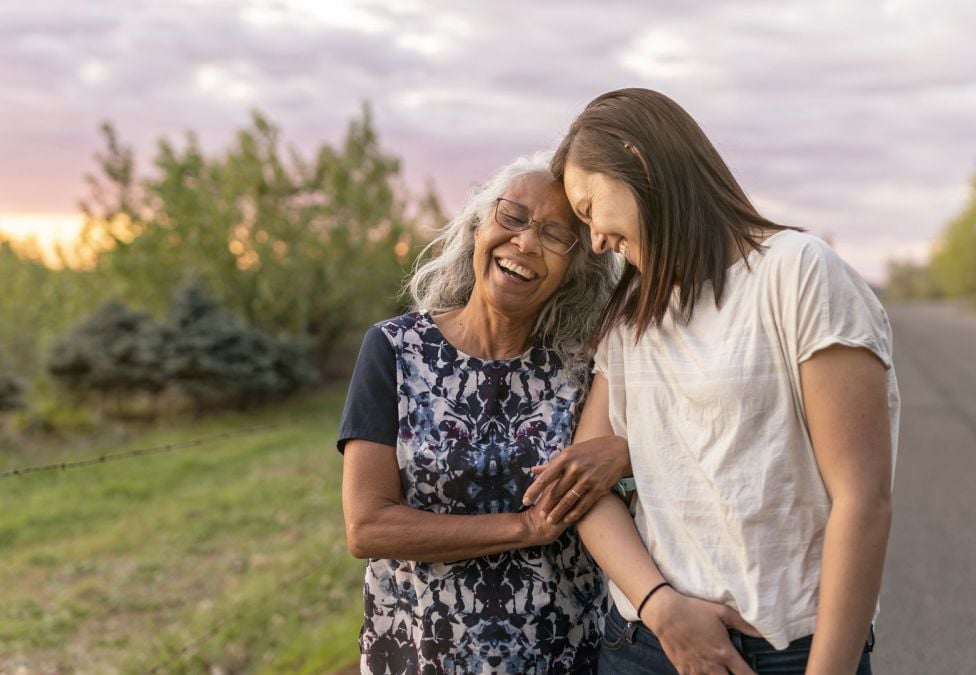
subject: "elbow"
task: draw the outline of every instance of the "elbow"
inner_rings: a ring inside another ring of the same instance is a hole
[[[892,500],[892,495],[890,481],[886,481],[883,485],[879,486],[872,496],[871,503],[871,510],[873,511],[875,518],[886,523],[890,523],[893,511]]]
[[[389,553],[391,533],[395,532],[397,528],[397,520],[393,511],[388,510],[400,505],[391,502],[380,504],[374,504],[368,508],[358,509],[356,513],[352,514],[347,513],[345,519],[345,529],[347,548],[352,556],[359,559],[381,558],[390,557]]]
[[[890,527],[893,512],[891,492],[890,487],[870,492],[866,494],[857,495],[847,499],[835,500],[832,509],[845,514],[849,517],[863,524],[887,531]]]
[[[372,549],[372,538],[370,535],[370,528],[368,523],[361,520],[347,519],[346,524],[346,537],[347,547],[351,555],[358,559],[366,559],[374,557]]]

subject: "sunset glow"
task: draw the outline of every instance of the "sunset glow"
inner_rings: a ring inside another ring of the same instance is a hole
[[[61,266],[61,260],[56,249],[60,246],[68,259],[69,264],[73,263],[72,251],[84,222],[84,217],[79,213],[40,212],[36,213],[0,213],[0,236],[13,240],[15,247],[28,252],[37,251],[48,266]]]
[[[17,237],[32,235],[44,251],[73,240],[82,219],[70,208],[89,193],[83,175],[97,171],[101,122],[112,121],[122,143],[133,148],[139,173],[149,172],[161,137],[180,147],[189,129],[207,153],[224,151],[257,108],[280,127],[282,141],[302,153],[326,143],[341,143],[347,125],[369,101],[382,147],[400,159],[405,185],[419,194],[431,183],[449,215],[473,186],[516,156],[553,146],[588,100],[607,90],[630,86],[654,88],[674,98],[699,121],[749,194],[768,216],[831,238],[853,267],[878,284],[890,257],[926,258],[944,225],[963,208],[974,168],[972,112],[976,102],[976,44],[970,34],[976,18],[974,3],[925,3],[920,0],[856,3],[785,2],[689,3],[677,2],[453,3],[442,0],[335,0],[243,0],[239,2],[126,3],[114,0],[93,4],[53,0],[0,9],[7,68],[0,69],[0,123],[13,132],[0,135],[0,230]]]

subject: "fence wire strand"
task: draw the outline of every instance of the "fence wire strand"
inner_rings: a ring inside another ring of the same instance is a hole
[[[16,468],[0,472],[0,479],[34,473],[73,469],[93,466],[109,462],[166,453],[178,450],[201,446],[231,437],[251,434],[278,429],[280,425],[275,424],[255,427],[249,427],[220,433],[187,441],[169,443],[152,447],[110,454],[106,454],[96,457],[82,460]]]
[[[233,437],[252,434],[279,429],[282,425],[272,424],[233,430],[181,442],[173,442],[151,447],[102,455],[88,459],[17,468],[0,472],[0,479],[36,473],[89,467],[115,461],[162,454],[178,450],[196,447]],[[324,568],[329,558],[318,560],[294,574],[290,575],[274,586],[267,592],[252,600],[246,601],[234,610],[233,614],[215,622],[206,632],[187,642],[174,654],[159,662],[147,672],[153,674],[167,672],[164,669],[179,663],[196,652],[199,648],[229,625],[244,612],[278,594],[289,587],[302,581],[318,570]]]

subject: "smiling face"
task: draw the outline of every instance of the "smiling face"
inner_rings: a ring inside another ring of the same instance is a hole
[[[496,221],[494,207],[477,229],[475,240],[474,258],[475,282],[474,295],[488,303],[495,310],[512,317],[534,319],[545,303],[559,288],[575,255],[580,255],[580,246],[564,255],[555,254],[541,245],[538,222],[563,227],[574,234],[579,234],[578,224],[561,185],[545,173],[531,173],[520,177],[500,197],[527,208],[525,215],[533,221],[528,229],[517,233],[504,228]]]
[[[623,255],[626,260],[640,271],[641,267],[641,221],[636,199],[626,183],[602,173],[585,171],[571,160],[565,164],[564,179],[564,188],[574,212],[589,228],[592,248],[597,254],[612,250]]]

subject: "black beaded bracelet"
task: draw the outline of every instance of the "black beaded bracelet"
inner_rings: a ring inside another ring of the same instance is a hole
[[[637,610],[637,620],[642,622],[641,615],[642,611],[646,604],[655,593],[662,588],[671,586],[670,582],[664,581],[653,587],[644,597]]]

